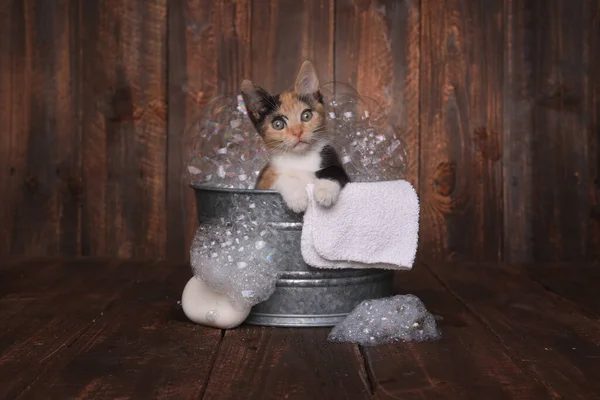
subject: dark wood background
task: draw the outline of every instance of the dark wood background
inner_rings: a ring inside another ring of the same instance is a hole
[[[104,255],[137,258],[186,259],[195,224],[193,197],[184,177],[186,157],[184,129],[213,94],[236,91],[242,79],[249,77],[275,91],[290,86],[302,60],[313,59],[322,81],[343,81],[381,102],[407,145],[410,161],[407,178],[418,188],[422,207],[419,255],[424,259],[527,262],[553,260],[573,261],[600,258],[600,123],[600,2],[594,0],[173,0],[1,0],[0,13],[0,257],[48,255]]]

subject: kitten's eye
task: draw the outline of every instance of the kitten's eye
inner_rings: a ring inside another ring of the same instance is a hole
[[[276,119],[274,119],[271,124],[274,129],[277,130],[281,130],[284,128],[285,124],[285,123],[282,119],[278,118]]]
[[[311,120],[313,115],[311,110],[305,110],[301,115],[301,120],[304,122],[310,121]]]

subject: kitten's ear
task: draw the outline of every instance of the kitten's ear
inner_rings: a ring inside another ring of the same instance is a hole
[[[295,90],[298,94],[303,95],[308,95],[317,93],[319,90],[319,81],[315,70],[311,62],[305,61],[302,65],[298,74],[295,85]]]
[[[266,115],[273,110],[272,109],[275,104],[273,97],[264,89],[248,80],[244,80],[241,85],[241,93],[249,116],[252,122],[260,132],[260,126]]]

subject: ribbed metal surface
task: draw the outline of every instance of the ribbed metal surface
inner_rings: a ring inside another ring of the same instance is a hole
[[[240,206],[253,204],[253,208],[248,207],[248,211],[258,217],[268,219],[267,223],[278,231],[278,247],[275,263],[282,273],[278,281],[275,293],[266,301],[255,306],[245,323],[256,325],[300,327],[332,326],[341,321],[357,304],[366,299],[388,296],[392,294],[393,272],[372,269],[366,270],[326,270],[313,268],[306,264],[302,257],[300,246],[302,226],[302,215],[291,212],[285,205],[280,195],[276,191],[211,188],[200,185],[191,185],[195,191],[198,219],[199,224],[222,218],[229,218],[233,205]]]

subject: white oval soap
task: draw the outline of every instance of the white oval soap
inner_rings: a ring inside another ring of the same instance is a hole
[[[251,307],[245,307],[241,309],[234,307],[227,297],[208,288],[199,278],[193,277],[187,283],[182,293],[181,304],[185,315],[192,321],[198,324],[209,326],[222,329],[230,329],[239,326],[246,319],[250,312]]]

